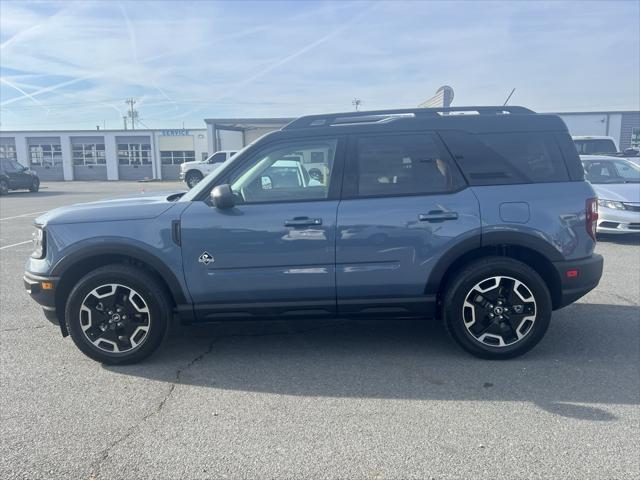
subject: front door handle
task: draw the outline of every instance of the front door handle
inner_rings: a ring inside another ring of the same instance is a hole
[[[447,220],[458,220],[458,212],[447,212],[440,210],[435,210],[430,212],[427,214],[419,214],[419,220],[433,223],[446,221]]]
[[[322,225],[322,220],[323,219],[319,218],[299,217],[295,217],[292,219],[286,220],[284,223],[285,226],[290,227],[317,226]]]

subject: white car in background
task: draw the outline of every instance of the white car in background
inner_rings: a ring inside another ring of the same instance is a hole
[[[223,150],[215,153],[203,161],[197,161],[185,162],[181,164],[179,178],[184,181],[191,188],[201,181],[206,175],[215,170],[229,160],[238,152],[234,150]]]
[[[600,155],[580,155],[585,173],[585,179],[591,183],[598,197],[599,213],[597,224],[597,232],[618,234],[625,233],[640,233],[640,167],[627,159]]]

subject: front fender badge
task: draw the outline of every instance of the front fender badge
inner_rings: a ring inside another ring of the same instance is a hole
[[[215,260],[213,256],[211,255],[206,251],[204,251],[198,258],[198,262],[207,265],[214,262]]]

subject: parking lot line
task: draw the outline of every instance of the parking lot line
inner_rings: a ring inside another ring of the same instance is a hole
[[[0,221],[8,220],[12,219],[26,217],[45,213],[48,211],[40,211],[36,212],[33,212],[10,217],[0,218]]]
[[[13,244],[0,247],[0,250],[2,250],[13,247],[29,243],[33,242],[31,241],[33,240],[28,240],[26,241],[25,241]]]

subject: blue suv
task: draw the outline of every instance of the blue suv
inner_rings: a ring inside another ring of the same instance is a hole
[[[45,315],[89,357],[108,364],[132,363],[147,357],[159,346],[174,315],[184,324],[261,318],[392,317],[442,318],[452,337],[471,354],[486,358],[509,358],[526,352],[541,340],[549,324],[552,311],[575,301],[599,284],[604,259],[594,253],[597,203],[593,188],[584,179],[579,157],[564,122],[556,115],[538,114],[521,107],[467,107],[443,109],[408,109],[305,116],[251,144],[187,193],[96,202],[55,209],[35,220],[34,251],[27,262],[24,283],[33,298],[43,306]]]

